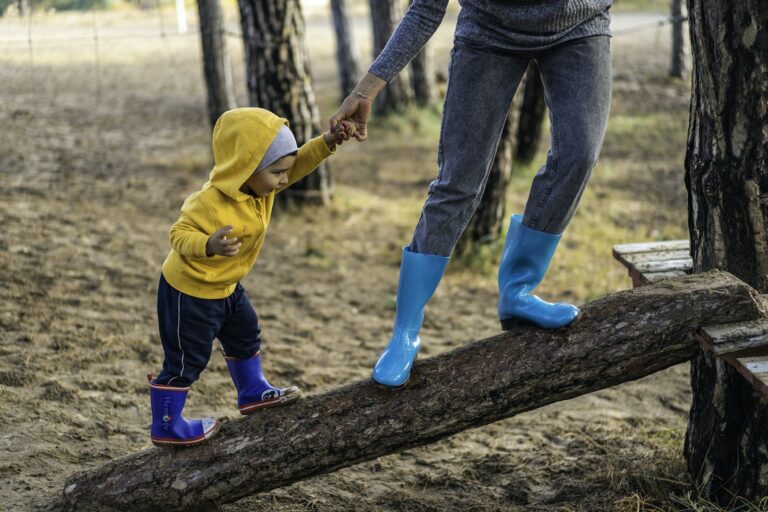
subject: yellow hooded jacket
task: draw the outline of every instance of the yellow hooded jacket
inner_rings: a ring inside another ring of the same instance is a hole
[[[208,180],[199,191],[189,196],[183,204],[179,218],[170,230],[170,241],[172,248],[162,267],[163,276],[172,287],[184,293],[198,298],[215,299],[225,298],[233,292],[237,283],[250,271],[262,246],[270,219],[275,196],[275,191],[264,197],[254,197],[239,190],[255,170],[282,125],[288,125],[287,120],[261,108],[239,108],[224,113],[216,123],[213,133],[213,146],[215,165]],[[300,147],[294,165],[288,172],[289,182],[279,192],[312,172],[332,153],[321,136],[317,137]],[[228,236],[236,237],[242,244],[237,255],[228,257],[218,255],[206,256],[206,241],[217,229],[230,224],[234,229]]]

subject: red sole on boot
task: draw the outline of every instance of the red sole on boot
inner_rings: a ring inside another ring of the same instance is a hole
[[[204,443],[217,433],[221,425],[221,423],[217,420],[213,428],[203,435],[190,439],[184,440],[180,440],[168,438],[164,438],[152,437],[151,440],[153,445],[163,448],[190,447]]]
[[[301,397],[301,392],[297,387],[296,390],[288,392],[282,396],[270,399],[250,403],[239,407],[240,413],[243,415],[247,415],[262,409],[280,406],[293,401]]]

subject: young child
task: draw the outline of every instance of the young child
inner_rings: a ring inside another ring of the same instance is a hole
[[[279,388],[271,386],[263,376],[260,358],[260,330],[256,313],[240,283],[254,264],[264,240],[276,194],[310,173],[335,151],[335,146],[355,134],[351,122],[311,140],[299,148],[286,120],[266,110],[257,108],[240,108],[223,113],[213,129],[214,168],[202,189],[185,199],[178,221],[170,229],[171,250],[162,267],[157,300],[158,321],[164,356],[162,371],[154,381],[149,374],[152,415],[151,440],[156,446],[191,446],[205,441],[217,431],[219,424],[214,418],[186,419],[182,414],[188,391],[209,361],[214,338],[218,338],[223,346],[227,366],[238,393],[238,407],[243,415],[263,408],[284,404],[299,397],[301,393],[297,387]]]

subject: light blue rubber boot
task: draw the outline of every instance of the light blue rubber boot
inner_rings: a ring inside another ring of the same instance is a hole
[[[396,388],[404,385],[408,380],[413,363],[421,346],[421,342],[418,334],[422,324],[424,308],[432,296],[439,283],[448,262],[448,257],[410,252],[409,247],[403,247],[402,260],[397,295],[396,314],[393,335],[374,368],[372,378],[375,382],[388,387]]]
[[[561,237],[532,229],[522,224],[522,215],[512,215],[498,276],[499,295],[498,310],[502,330],[507,331],[520,324],[533,324],[546,329],[554,329],[568,325],[577,317],[580,311],[576,306],[566,303],[549,303],[530,293],[543,279]]]

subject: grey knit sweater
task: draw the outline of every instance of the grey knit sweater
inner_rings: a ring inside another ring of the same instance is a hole
[[[459,0],[461,8],[455,32],[455,39],[474,46],[514,52],[538,51],[570,40],[597,35],[610,35],[610,13],[611,0]],[[389,82],[407,65],[426,43],[440,25],[445,14],[448,0],[414,0],[384,49],[371,66],[369,72]]]

